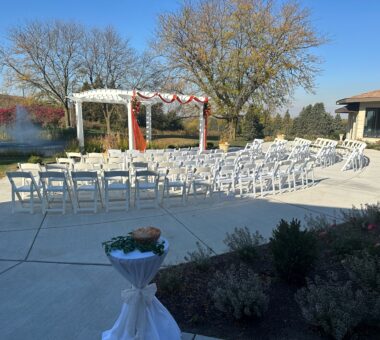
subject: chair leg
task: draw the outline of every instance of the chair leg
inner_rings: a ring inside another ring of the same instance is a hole
[[[159,205],[159,201],[158,188],[158,183],[154,190],[155,194],[155,206],[157,209]]]
[[[94,213],[98,212],[97,211],[97,199],[98,201],[97,189],[95,185],[95,189],[93,194],[94,196]]]
[[[64,215],[66,211],[66,207],[67,193],[67,188],[64,188],[63,191],[63,213]]]
[[[136,198],[135,202],[137,209],[140,209],[140,191],[138,187],[135,188],[136,192]]]
[[[34,212],[34,202],[33,187],[30,191],[30,213],[33,214]]]
[[[12,214],[16,213],[15,212],[15,203],[16,205],[15,200],[15,191],[13,187],[12,188]]]
[[[109,212],[109,192],[107,187],[106,186],[104,196],[105,202],[105,206],[106,212]]]

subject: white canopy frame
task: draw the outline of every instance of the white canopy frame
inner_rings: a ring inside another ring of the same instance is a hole
[[[121,104],[127,106],[128,116],[128,122],[129,150],[135,150],[132,122],[132,98],[135,96],[146,108],[146,140],[151,141],[152,128],[151,115],[151,106],[156,103],[165,103],[169,104],[176,101],[182,104],[196,104],[199,108],[199,150],[203,151],[205,147],[205,123],[206,118],[203,111],[204,104],[209,102],[207,97],[199,97],[187,95],[182,95],[163,93],[142,91],[130,90],[106,89],[95,89],[78,93],[74,93],[70,98],[75,104],[77,135],[80,147],[84,148],[84,134],[83,125],[82,102],[88,102],[114,104]]]

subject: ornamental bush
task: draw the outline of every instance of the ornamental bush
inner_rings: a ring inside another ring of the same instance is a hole
[[[369,204],[361,205],[359,209],[354,206],[350,210],[346,211],[342,210],[341,213],[343,219],[350,224],[355,227],[362,228],[368,228],[368,226],[372,225],[376,227],[380,227],[380,202],[374,204]]]
[[[301,308],[302,314],[308,323],[321,328],[329,335],[338,340],[342,339],[364,320],[367,313],[367,309],[364,294],[362,290],[354,290],[352,281],[339,282],[336,274],[332,273],[326,281],[317,276],[314,281],[308,280],[307,287],[298,290],[295,296],[296,301]]]
[[[0,108],[0,126],[6,126],[11,124],[15,121],[16,113],[16,108],[14,105],[13,107],[5,108]]]
[[[209,268],[210,264],[210,257],[211,257],[213,253],[212,249],[207,246],[203,246],[198,242],[196,242],[197,250],[190,252],[187,253],[188,255],[184,257],[185,260],[194,264],[196,268],[202,271],[205,271]]]
[[[170,294],[174,294],[179,293],[181,288],[182,282],[183,271],[181,266],[174,266],[167,270],[165,270],[165,269],[159,272],[157,283],[158,283],[158,288],[159,290]]]
[[[33,122],[41,125],[42,127],[55,128],[59,126],[61,121],[64,116],[64,110],[59,107],[48,106],[42,105],[31,105],[26,107],[27,111],[31,114],[32,120]]]
[[[257,257],[257,252],[256,247],[263,243],[264,243],[264,238],[260,235],[258,231],[252,234],[246,226],[242,228],[235,228],[232,234],[227,233],[224,242],[228,247],[230,251],[234,251],[245,261],[249,262],[253,260]]]
[[[39,164],[37,163],[41,164],[43,161],[42,157],[38,155],[32,155],[28,158],[27,162],[30,163]]]
[[[372,322],[375,324],[380,324],[380,257],[369,253],[366,251],[362,251],[353,256],[348,256],[343,262],[351,280],[354,282],[357,287],[362,290],[365,298],[365,303],[367,307],[367,314],[365,318],[368,322]]]
[[[262,317],[268,307],[269,297],[266,292],[269,287],[269,283],[264,281],[255,273],[244,264],[238,266],[232,265],[227,271],[223,272],[217,271],[209,284],[209,293],[217,309],[229,315],[232,315],[236,319],[240,319],[244,316],[251,317]]]
[[[282,219],[275,230],[273,230],[272,238],[270,238],[270,245],[275,267],[280,276],[287,281],[297,283],[304,281],[305,277],[312,267],[317,257],[317,249],[316,240],[313,233],[307,230],[301,230],[300,223],[297,219],[293,219],[290,223]]]

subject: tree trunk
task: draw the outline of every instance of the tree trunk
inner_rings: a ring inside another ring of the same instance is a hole
[[[106,118],[106,131],[107,135],[110,135],[112,131],[111,132],[110,120],[111,116],[107,111]]]
[[[229,140],[234,141],[236,140],[236,135],[238,119],[237,118],[233,118],[229,120],[228,121],[228,130]]]
[[[111,123],[110,123],[112,112],[112,107],[110,110],[108,104],[104,104],[103,107],[103,112],[106,124],[106,134],[109,135],[112,133],[111,128]]]
[[[64,106],[64,117],[65,127],[67,128],[71,127],[70,111],[68,106],[66,103]]]

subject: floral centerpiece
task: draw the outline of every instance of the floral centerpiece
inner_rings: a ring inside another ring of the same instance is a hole
[[[137,249],[141,252],[152,252],[155,254],[160,256],[164,254],[164,241],[159,240],[161,233],[160,229],[153,227],[143,227],[135,230],[127,234],[127,236],[123,236],[113,237],[111,240],[103,242],[102,245],[105,250],[105,252],[108,256],[114,250],[120,250],[126,253],[132,252]]]
[[[226,131],[225,131],[220,135],[219,148],[220,149],[224,151],[224,152],[228,152],[229,147],[230,145],[229,140],[227,135],[228,135]]]

